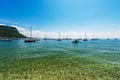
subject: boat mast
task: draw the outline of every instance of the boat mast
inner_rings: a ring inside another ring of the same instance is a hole
[[[37,34],[37,39],[38,37],[38,32]]]
[[[85,31],[85,39],[87,39],[87,35]]]
[[[32,38],[32,27],[30,27],[30,38]]]
[[[95,39],[94,33],[93,35],[93,39]]]
[[[59,32],[59,40],[61,38],[61,34]]]
[[[47,39],[47,35],[45,35],[46,40]]]

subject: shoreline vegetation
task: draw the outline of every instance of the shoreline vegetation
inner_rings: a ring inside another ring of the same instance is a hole
[[[18,32],[20,31],[18,31],[17,28],[9,26],[1,25],[0,26],[0,38],[4,38],[2,39],[7,38],[25,38],[27,37],[22,34]]]

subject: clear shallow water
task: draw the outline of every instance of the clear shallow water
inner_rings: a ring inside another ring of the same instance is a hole
[[[13,40],[15,41],[8,42],[4,42],[0,41],[0,79],[3,80],[120,80],[120,40],[104,40],[90,41],[84,42],[82,41],[77,44],[70,43],[72,42],[70,41],[56,41],[52,40],[46,41],[42,40],[38,42],[32,43],[26,43],[25,44],[23,40]]]
[[[77,44],[72,44],[70,40],[57,41],[51,40],[45,40],[47,41],[42,40],[34,43],[24,43],[24,41],[22,40],[13,40],[15,41],[5,42],[0,41],[0,58],[3,59],[10,59],[8,60],[15,59],[23,59],[39,57],[45,57],[53,55],[59,55],[56,57],[65,57],[69,56],[76,57],[86,57],[95,60],[99,62],[109,63],[119,65],[120,61],[120,40],[100,40],[92,41],[90,40],[86,42],[81,41]]]

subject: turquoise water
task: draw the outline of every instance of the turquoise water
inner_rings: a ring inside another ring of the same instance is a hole
[[[113,64],[118,65],[120,64],[120,40],[100,40],[92,41],[90,40],[86,42],[82,41],[81,40],[78,44],[74,44],[69,40],[58,41],[50,40],[43,40],[33,43],[24,43],[24,41],[22,40],[15,40],[8,42],[4,42],[0,41],[0,58],[3,59],[10,59],[8,60],[15,59],[25,59],[39,57],[44,57],[54,55],[59,55],[56,57],[64,57],[68,56],[77,57],[86,57],[95,60],[99,62],[109,63]]]
[[[120,80],[120,40],[100,40],[92,41],[90,40],[85,42],[81,41],[77,44],[72,44],[70,40],[66,41],[66,40],[61,41],[49,40],[43,40],[33,43],[24,43],[24,40],[13,40],[9,42],[4,42],[0,41],[0,80]]]

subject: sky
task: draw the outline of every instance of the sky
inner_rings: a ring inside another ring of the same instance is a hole
[[[0,24],[2,24],[18,26],[17,28],[20,29],[21,32],[25,34],[26,33],[22,31],[28,31],[31,26],[34,32],[39,32],[39,36],[41,34],[45,35],[46,34],[58,33],[60,32],[67,35],[68,34],[72,35],[73,33],[78,36],[79,35],[78,33],[84,34],[86,31],[86,33],[90,33],[90,35],[95,33],[98,34],[102,34],[106,33],[106,36],[116,37],[120,37],[119,35],[115,35],[116,34],[120,34],[120,5],[119,7],[120,0],[0,0]],[[114,35],[111,35],[113,34],[114,32]]]

